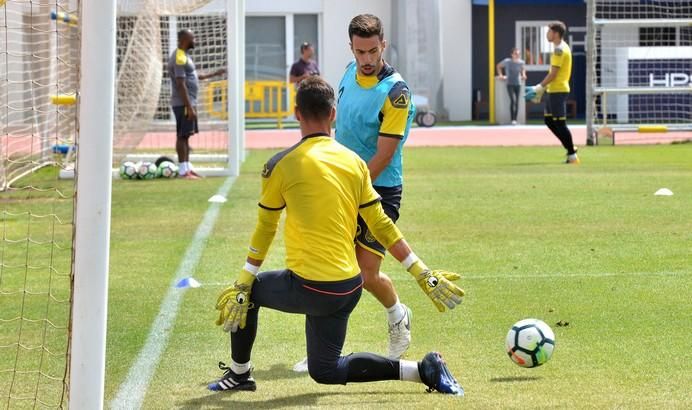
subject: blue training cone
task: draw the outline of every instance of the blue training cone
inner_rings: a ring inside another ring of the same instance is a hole
[[[197,288],[201,286],[201,285],[197,280],[192,277],[187,277],[189,278],[184,278],[179,281],[176,285],[175,287],[178,288]]]

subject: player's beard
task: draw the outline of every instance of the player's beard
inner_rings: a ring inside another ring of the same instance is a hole
[[[362,75],[367,76],[371,76],[376,74],[376,65],[362,65],[360,69]]]

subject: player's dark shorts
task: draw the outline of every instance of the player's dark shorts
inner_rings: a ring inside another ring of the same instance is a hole
[[[556,119],[566,119],[566,103],[569,93],[545,93],[544,98],[545,99],[544,114],[546,116],[551,116]]]
[[[402,186],[388,187],[374,186],[375,191],[381,196],[381,204],[386,215],[396,223],[399,218],[399,212],[402,195]],[[358,222],[356,241],[362,247],[384,258],[386,251],[385,247],[377,241],[370,231],[365,222],[359,215]]]
[[[176,122],[176,134],[178,138],[187,138],[194,134],[198,133],[198,122],[196,117],[191,120],[187,118],[186,113],[186,107],[182,106],[178,106],[176,107],[172,107],[175,116]]]
[[[261,272],[253,284],[250,299],[254,307],[249,310],[245,329],[231,334],[233,360],[242,363],[250,361],[250,351],[257,327],[258,314],[259,308],[264,307],[289,313],[306,315],[305,327],[308,367],[311,377],[321,383],[334,384],[345,384],[348,376],[348,356],[342,356],[342,350],[345,339],[349,317],[361,297],[363,283],[360,274],[345,280],[333,282],[317,282],[304,279],[287,269],[282,270]]]

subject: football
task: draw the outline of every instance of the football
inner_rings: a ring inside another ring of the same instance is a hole
[[[157,168],[155,164],[148,162],[140,162],[136,164],[137,176],[140,179],[144,179],[146,180],[155,178],[157,174]]]
[[[124,179],[132,179],[137,178],[137,171],[135,163],[134,163],[130,161],[126,161],[121,164],[119,172],[121,178]]]
[[[168,161],[164,161],[158,165],[157,176],[165,178],[175,178],[178,174],[178,166],[172,162]]]
[[[506,351],[512,361],[522,367],[532,368],[545,364],[551,357],[555,347],[555,337],[551,328],[543,321],[536,319],[524,319],[514,324],[509,331],[506,338]]]

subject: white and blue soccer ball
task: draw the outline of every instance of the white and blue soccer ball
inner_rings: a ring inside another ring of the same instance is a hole
[[[156,178],[157,173],[157,169],[156,165],[150,162],[143,161],[145,162],[138,162],[136,165],[137,172],[137,176],[139,179],[143,179],[147,180]]]
[[[157,177],[170,178],[175,178],[178,174],[179,169],[176,164],[170,161],[164,161],[159,164],[157,172]]]
[[[126,161],[121,164],[119,171],[119,174],[122,179],[137,179],[137,168],[135,163],[130,161]]]
[[[552,356],[555,346],[555,338],[554,333],[550,327],[543,321],[536,319],[524,319],[514,324],[509,331],[506,338],[506,351],[512,361],[522,367],[530,368],[540,366],[546,363]]]

